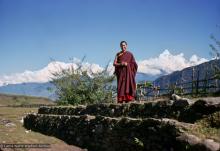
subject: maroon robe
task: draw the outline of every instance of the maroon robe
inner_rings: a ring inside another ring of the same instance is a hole
[[[117,88],[118,102],[121,103],[124,101],[127,102],[133,100],[136,94],[136,85],[135,78],[138,66],[137,65],[134,57],[132,53],[128,51],[126,51],[121,55],[119,55],[120,53],[117,54],[117,63],[126,62],[127,62],[127,66],[115,66],[115,74],[117,78]]]

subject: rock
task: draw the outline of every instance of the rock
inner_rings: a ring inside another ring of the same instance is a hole
[[[27,133],[31,132],[31,130],[25,130],[25,133]]]
[[[198,138],[198,137],[191,134],[183,133],[183,134],[177,137],[177,140],[181,142],[183,146],[187,145],[188,143],[189,145],[187,149],[192,150],[197,150],[214,151],[219,151],[220,149],[220,144],[211,139],[207,139],[203,140],[200,138]]]
[[[185,142],[190,144],[191,145],[195,145],[197,144],[202,140],[197,137],[193,135],[189,134],[185,134],[187,133],[183,134],[177,137],[177,140]]]
[[[171,98],[173,99],[171,100],[177,101],[181,99],[181,97],[175,94],[172,94]]]
[[[171,97],[174,101],[173,106],[176,107],[183,107],[183,108],[193,103],[192,102],[192,101],[186,98],[183,98],[175,94],[172,94],[172,97]]]
[[[192,109],[195,110],[195,111],[205,115],[211,114],[217,111],[220,111],[220,100],[204,99],[199,99],[199,100],[195,102],[192,106]]]
[[[217,108],[217,106],[220,107],[220,98],[219,97],[215,98],[217,97],[206,97],[208,98],[204,98],[198,99],[204,102],[206,102],[206,104],[211,105],[216,105]]]
[[[179,100],[177,101],[178,100],[174,101],[173,105],[171,106],[179,108],[186,108],[184,107],[189,106],[189,104],[188,100]]]
[[[12,121],[5,119],[1,119],[0,122],[1,125],[6,125],[7,123],[11,123]]]
[[[19,119],[20,123],[24,124],[23,123],[24,121],[23,120],[23,116],[20,121]]]
[[[215,141],[211,139],[207,139],[205,140],[204,141],[204,145],[212,151],[219,151],[220,149],[220,144],[216,142],[213,142]]]
[[[7,127],[12,127],[16,126],[16,124],[11,122],[12,123],[8,123],[4,125]]]
[[[170,100],[166,101],[167,103],[167,105],[172,106],[174,102],[174,100]]]

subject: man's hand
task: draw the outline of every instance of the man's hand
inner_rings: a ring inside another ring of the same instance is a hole
[[[127,62],[122,62],[122,66],[127,66]]]

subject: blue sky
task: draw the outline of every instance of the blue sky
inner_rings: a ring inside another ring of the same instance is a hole
[[[190,57],[194,54],[204,58],[210,59],[209,52],[210,51],[209,44],[213,42],[209,37],[212,32],[218,37],[220,32],[216,25],[220,25],[220,0],[0,0],[0,75],[21,72],[25,70],[37,70],[44,67],[51,61],[50,58],[60,61],[68,62],[70,57],[82,58],[85,54],[87,61],[105,66],[109,60],[113,61],[116,52],[121,49],[119,47],[120,40],[126,40],[130,49],[138,61],[157,56],[167,48],[173,54],[184,53],[185,57]]]

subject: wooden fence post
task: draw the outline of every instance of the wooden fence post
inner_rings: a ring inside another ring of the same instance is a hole
[[[194,89],[194,70],[195,70],[193,66],[192,71],[192,83],[191,87],[192,87],[191,93],[192,97],[193,95],[194,91],[193,93]]]
[[[197,74],[196,87],[196,94],[198,97],[199,91],[199,70],[197,68]]]

